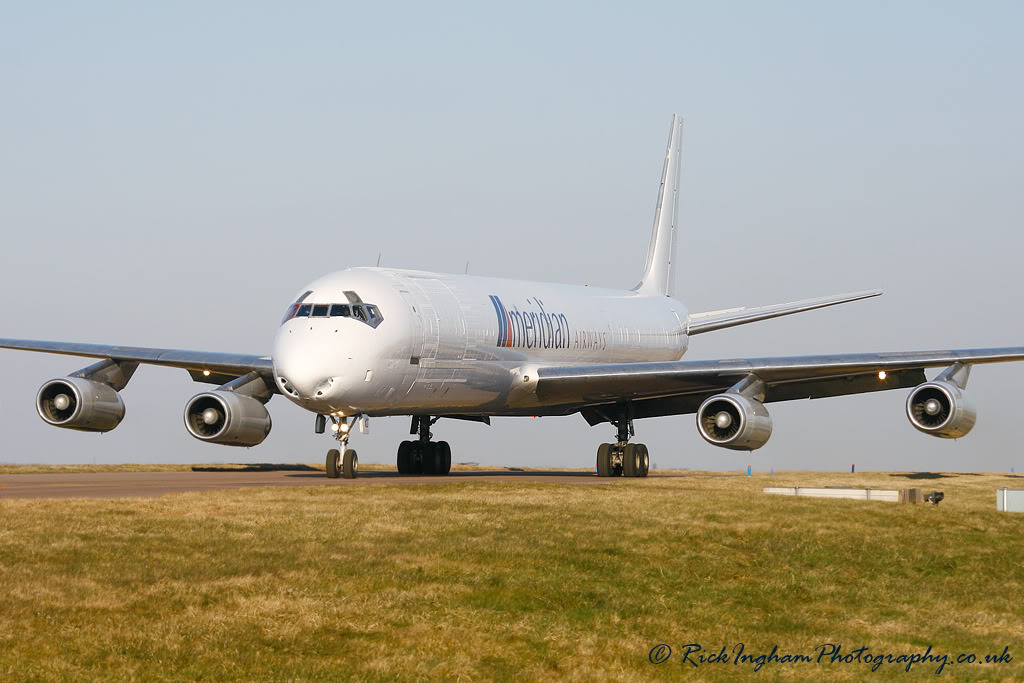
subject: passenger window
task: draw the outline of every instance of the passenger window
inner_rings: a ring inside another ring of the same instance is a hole
[[[329,305],[325,304],[320,305],[314,305],[312,313],[313,317],[327,317],[329,310]]]
[[[344,304],[332,304],[330,313],[331,317],[350,317],[351,314],[349,306]]]
[[[356,305],[352,307],[353,317],[363,322],[367,322],[367,317],[365,311],[361,305]]]
[[[311,314],[312,308],[312,304],[303,304],[299,306],[298,311],[296,317],[307,317]]]

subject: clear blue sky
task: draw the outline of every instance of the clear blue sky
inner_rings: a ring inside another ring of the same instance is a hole
[[[636,283],[645,255],[668,124],[673,111],[686,117],[678,295],[694,310],[769,303],[880,285],[883,299],[695,338],[688,358],[1022,344],[1024,329],[1019,309],[1024,135],[1024,6],[1018,3],[867,2],[713,3],[115,3],[0,4],[0,305],[4,314],[0,335],[266,353],[287,300],[309,279],[351,265],[390,265],[482,274],[627,287]],[[777,429],[769,446],[749,456],[716,449],[699,440],[692,415],[641,422],[637,427],[659,466],[843,469],[1006,469],[1015,462],[1024,367],[978,367],[970,383],[981,413],[975,433],[957,443],[917,435],[903,416],[904,392],[771,406]],[[74,359],[0,352],[6,371],[0,398],[1,462],[320,461],[330,441],[312,434],[312,417],[278,398],[270,404],[276,427],[263,446],[246,452],[208,446],[187,436],[180,417],[185,403],[198,389],[182,371],[142,368],[124,393],[129,415],[116,431],[99,437],[50,429],[35,415],[32,400],[40,383],[86,365]],[[494,427],[439,423],[437,433],[454,444],[456,459],[495,464],[589,465],[611,430],[573,418],[495,421]],[[391,462],[408,423],[378,419],[356,445],[364,462]]]

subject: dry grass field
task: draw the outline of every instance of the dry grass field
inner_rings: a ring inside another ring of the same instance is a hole
[[[500,482],[249,489],[132,499],[0,500],[0,680],[691,680],[911,680],[936,678],[937,663],[867,663],[875,655],[947,654],[952,658],[939,677],[951,680],[1024,680],[1024,516],[995,512],[995,488],[1024,486],[1020,477],[971,474],[778,474],[774,477],[688,472],[677,479],[615,480],[601,486]],[[947,498],[938,506],[765,496],[760,488],[770,485],[846,485],[943,490]],[[701,643],[705,654],[742,643],[746,654],[817,655],[822,644],[837,643],[843,656],[865,645],[860,662],[767,661],[708,662],[696,668],[682,660],[683,644]],[[957,654],[1001,654],[1007,646],[1013,661],[992,664],[955,662]],[[674,648],[668,662],[652,664],[649,653],[662,642]]]

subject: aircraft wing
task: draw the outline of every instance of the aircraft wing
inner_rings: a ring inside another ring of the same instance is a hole
[[[632,401],[637,417],[694,413],[708,396],[727,390],[749,375],[754,375],[765,384],[765,402],[828,397],[914,387],[926,381],[923,370],[961,363],[967,365],[1024,360],[1024,347],[782,357],[699,361],[654,362],[537,368],[536,398],[545,405],[577,405],[588,420],[595,424],[603,420],[600,406]]]
[[[743,308],[736,308],[693,314],[688,317],[688,335],[694,335],[760,321],[851,302],[879,296],[883,293],[880,289],[856,292],[759,307]]]
[[[254,371],[269,378],[273,373],[271,357],[265,356],[140,347],[0,338],[0,348],[41,352],[55,354],[106,359],[186,369],[196,381],[221,384]]]

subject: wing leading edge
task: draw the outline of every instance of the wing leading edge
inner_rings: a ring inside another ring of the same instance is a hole
[[[706,395],[726,390],[750,374],[765,382],[765,402],[846,395],[911,387],[923,382],[925,369],[949,366],[955,363],[977,364],[1024,361],[1024,347],[884,353],[850,354],[699,361],[655,362],[584,366],[542,367],[537,370],[536,396],[544,405],[575,405],[581,408],[625,401],[662,402],[655,412],[640,410],[648,416],[692,413]]]
[[[273,367],[270,357],[253,355],[141,347],[0,338],[0,348],[82,357],[108,359],[177,368],[188,370],[195,380],[216,383],[221,383],[247,374],[254,371],[262,376],[272,377]]]

